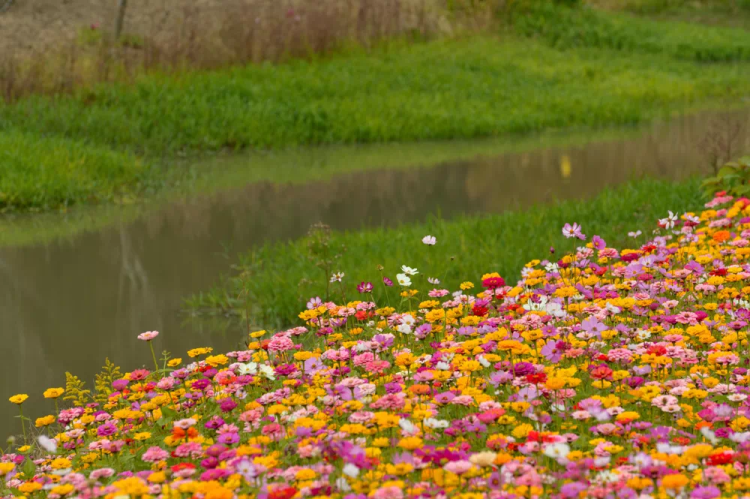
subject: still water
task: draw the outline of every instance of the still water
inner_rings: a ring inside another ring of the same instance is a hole
[[[0,249],[0,289],[2,361],[0,365],[0,439],[19,430],[11,404],[4,402],[14,393],[29,393],[25,414],[47,415],[53,406],[40,395],[48,387],[63,386],[66,369],[92,384],[106,356],[127,370],[152,364],[148,347],[135,336],[148,329],[162,332],[154,346],[184,357],[186,349],[211,345],[218,351],[235,348],[242,336],[240,327],[219,330],[189,321],[180,311],[183,298],[212,286],[230,268],[232,255],[267,241],[286,240],[303,236],[311,224],[321,221],[337,229],[357,229],[367,226],[419,221],[436,212],[445,218],[466,213],[491,213],[559,198],[580,198],[593,195],[603,188],[643,174],[677,179],[705,168],[706,160],[696,147],[715,115],[686,117],[666,124],[648,126],[624,139],[540,148],[535,150],[392,169],[385,159],[382,168],[343,174],[310,183],[255,183],[211,195],[195,196],[149,211],[137,218],[114,219],[106,228],[58,241]],[[748,129],[750,111],[730,113]],[[356,165],[356,151],[350,155]]]

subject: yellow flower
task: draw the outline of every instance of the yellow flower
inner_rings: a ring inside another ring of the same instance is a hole
[[[71,461],[65,458],[56,458],[50,463],[50,467],[56,470],[71,468]]]
[[[139,441],[146,440],[150,438],[152,433],[148,432],[138,432],[140,433],[136,433],[133,437],[134,440]]]
[[[512,434],[515,438],[523,438],[527,436],[533,430],[533,426],[529,424],[524,423],[517,426],[513,429]]]
[[[173,367],[177,366],[182,363],[182,359],[180,358],[173,358],[175,359],[170,359],[167,364],[169,367]]]
[[[42,484],[35,482],[26,482],[24,483],[18,487],[18,490],[23,493],[32,493],[42,488]]]
[[[64,485],[59,485],[52,488],[50,492],[53,494],[57,494],[61,496],[66,495],[74,491],[75,487],[71,484],[62,484]]]
[[[28,395],[26,394],[18,394],[9,398],[9,401],[15,404],[21,405],[19,404],[21,404],[28,399]]]
[[[227,363],[229,359],[225,356],[221,354],[214,356],[210,356],[205,359],[205,362],[212,366],[213,367],[217,367],[221,365],[223,365]]]
[[[152,473],[152,474],[148,476],[148,480],[149,482],[158,484],[163,482],[166,481],[166,476],[164,472],[159,471],[159,472]]]
[[[6,462],[0,462],[0,476],[4,475],[15,469],[15,465],[14,463]]]
[[[52,415],[48,415],[48,416],[37,418],[35,422],[35,426],[38,428],[42,427],[47,426],[55,422],[56,418]]]
[[[308,468],[306,468],[299,470],[295,475],[295,479],[298,480],[312,480],[316,478],[317,474],[316,472]]]
[[[399,441],[397,445],[402,448],[408,450],[414,450],[420,448],[424,445],[423,441],[420,437],[412,436],[403,438]]]
[[[50,388],[44,391],[44,398],[51,398],[53,399],[58,397],[64,393],[66,389],[62,388],[58,387],[59,388]]]
[[[200,348],[192,349],[187,352],[190,357],[193,358],[202,355],[207,354],[212,352],[214,350],[213,349],[209,347],[207,348]]]
[[[460,288],[463,290],[468,290],[473,288],[474,286],[474,284],[468,281],[467,281],[460,284]]]

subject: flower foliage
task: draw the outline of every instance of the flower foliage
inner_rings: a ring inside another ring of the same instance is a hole
[[[81,381],[68,373],[65,394],[73,406],[35,420],[42,434],[33,447],[26,446],[0,457],[0,474],[7,494],[44,497],[285,498],[554,498],[743,497],[750,489],[750,416],[747,331],[750,320],[750,200],[722,196],[713,198],[702,213],[671,214],[655,223],[654,236],[627,249],[612,248],[597,234],[588,243],[578,224],[566,225],[562,234],[581,240],[581,247],[555,261],[530,260],[514,286],[496,273],[487,273],[451,292],[415,268],[392,269],[400,274],[400,301],[382,304],[365,301],[334,303],[313,297],[299,316],[303,324],[287,331],[250,333],[247,349],[220,354],[207,347],[188,350],[189,364],[165,357],[161,370],[137,369],[122,375],[109,361],[91,403]],[[357,297],[371,298],[372,283],[359,283]]]

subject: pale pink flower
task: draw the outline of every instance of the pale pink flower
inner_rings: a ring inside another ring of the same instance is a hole
[[[160,333],[157,331],[147,331],[149,332],[140,333],[142,334],[138,335],[138,339],[145,341],[150,341],[157,337]]]

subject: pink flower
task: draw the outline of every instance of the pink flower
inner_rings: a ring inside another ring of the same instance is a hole
[[[164,460],[169,457],[169,453],[159,447],[153,446],[146,451],[142,457],[142,461],[152,463]]]
[[[150,341],[157,337],[160,333],[157,331],[147,331],[149,332],[140,333],[142,334],[138,335],[138,339],[145,341]]]
[[[456,474],[460,475],[465,473],[469,471],[472,467],[472,463],[466,460],[460,460],[447,463],[443,468],[447,471]]]
[[[384,487],[377,490],[371,495],[372,499],[401,499],[404,497],[403,492],[401,489],[395,486],[387,486],[389,487]]]

